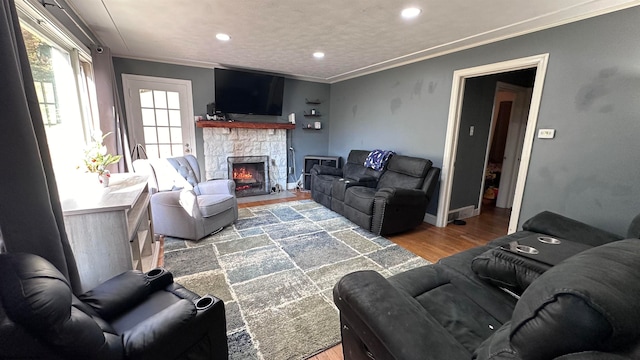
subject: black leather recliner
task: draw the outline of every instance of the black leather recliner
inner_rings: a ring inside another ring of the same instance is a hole
[[[314,200],[340,214],[361,227],[377,235],[387,235],[412,229],[423,222],[427,207],[435,189],[441,169],[432,166],[432,161],[420,158],[398,155],[391,156],[385,168],[377,171],[363,165],[370,151],[352,149],[342,170],[319,165],[315,165],[311,171],[311,193]]]
[[[340,312],[343,351],[345,360],[388,359],[418,360],[489,359],[593,359],[640,359],[640,239],[640,216],[636,217],[629,228],[627,239],[553,213],[544,212],[527,221],[521,231],[497,239],[486,245],[468,250],[443,259],[438,263],[403,272],[386,279],[374,271],[355,272],[342,278],[334,287],[334,301]],[[545,235],[585,245],[581,250],[557,264],[532,275],[529,261],[503,262],[501,258],[491,265],[501,267],[501,271],[481,275],[473,265],[478,260],[484,264],[487,253],[514,241],[538,240]],[[501,289],[500,284],[513,289],[522,282],[509,283],[513,278],[536,276],[515,295]]]
[[[96,288],[76,297],[73,293],[67,279],[48,261],[36,255],[23,253],[0,253],[0,358],[59,359],[228,359],[228,353],[224,305],[222,301],[210,295],[201,297],[173,282],[173,275],[162,269],[155,269],[146,274],[138,271],[128,271],[101,284]]]
[[[310,172],[311,174],[311,193],[313,200],[341,214],[343,213],[344,205],[344,195],[347,188],[353,186],[358,186],[375,187],[383,171],[378,171],[364,165],[366,159],[370,152],[366,150],[351,150],[348,156],[347,160],[342,168],[338,168],[321,165],[314,165]]]
[[[354,186],[347,188],[344,197],[344,216],[353,222],[375,234],[382,235],[393,234],[411,229],[422,223],[439,177],[440,169],[432,166],[432,161],[420,158],[398,155],[394,155],[389,160],[386,168],[375,187],[361,186]]]

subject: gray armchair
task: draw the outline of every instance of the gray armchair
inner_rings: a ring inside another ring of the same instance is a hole
[[[235,194],[235,183],[230,180],[220,180],[200,181],[200,169],[196,159],[192,154],[180,157],[152,160],[134,160],[134,172],[148,175],[150,190],[152,192],[151,205],[154,232],[158,234],[187,239],[196,241],[233,223],[238,218],[237,201]]]

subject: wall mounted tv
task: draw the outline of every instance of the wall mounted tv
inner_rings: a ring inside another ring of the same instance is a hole
[[[284,85],[284,78],[282,77],[240,71],[216,68],[214,73],[215,79],[215,108],[216,112],[223,113],[263,115],[282,115],[282,109]]]

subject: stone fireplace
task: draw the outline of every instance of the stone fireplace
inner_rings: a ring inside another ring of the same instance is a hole
[[[228,168],[229,173],[227,178],[233,179],[236,185],[236,196],[241,197],[258,195],[269,194],[270,190],[268,174],[269,174],[268,156],[233,156],[227,158]]]
[[[287,128],[242,128],[238,126],[250,126],[255,123],[240,122],[200,121],[198,126],[203,128],[203,132],[205,163],[205,173],[206,179],[233,179],[233,171],[228,161],[229,157],[268,157],[265,166],[265,190],[259,194],[268,194],[278,183],[282,188],[286,188],[287,178]],[[288,125],[290,124],[275,124],[275,126]]]

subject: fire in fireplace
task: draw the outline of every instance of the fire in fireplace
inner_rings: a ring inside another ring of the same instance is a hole
[[[236,196],[240,197],[269,194],[268,164],[269,156],[238,156],[236,157],[227,157],[229,172],[229,178],[234,180],[236,187]]]

